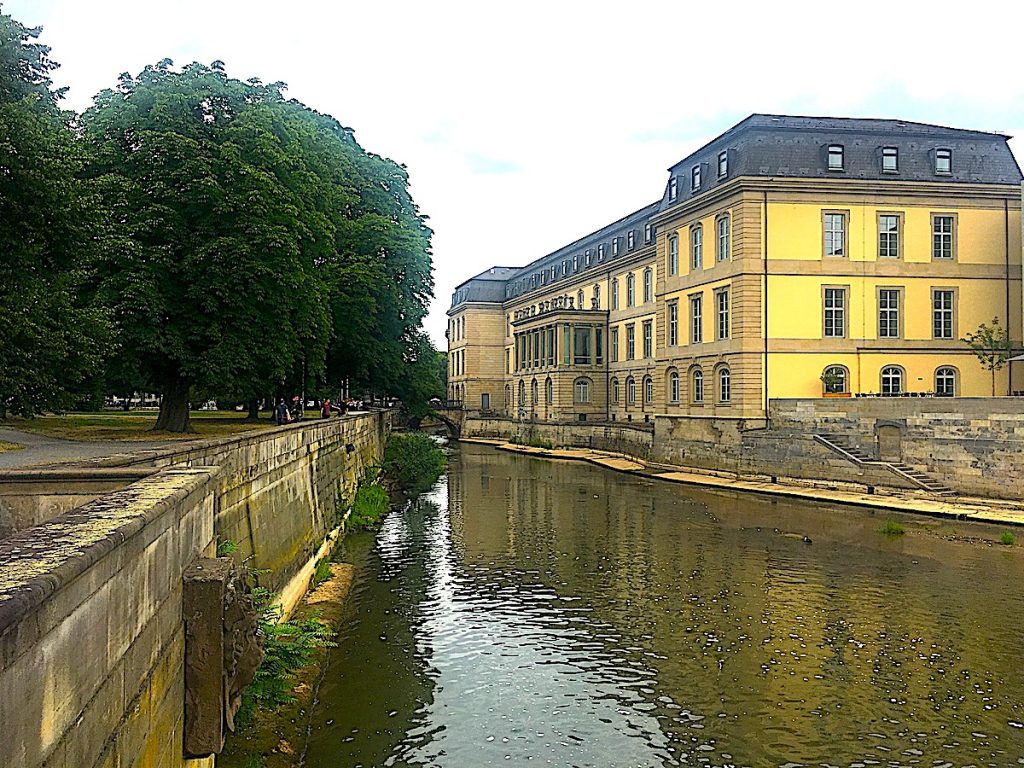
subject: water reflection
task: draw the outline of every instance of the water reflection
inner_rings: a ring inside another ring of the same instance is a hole
[[[465,445],[452,461],[446,483],[412,508],[389,516],[375,543],[350,541],[351,557],[362,565],[351,605],[353,620],[332,656],[315,714],[307,766],[481,766],[532,763],[573,766],[750,765],[1011,765],[1024,755],[1023,674],[1018,663],[1021,561],[1017,553],[951,540],[922,529],[894,541],[878,534],[881,521],[867,513],[690,490],[575,464],[546,462]]]

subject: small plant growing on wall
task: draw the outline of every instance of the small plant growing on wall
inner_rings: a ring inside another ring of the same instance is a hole
[[[961,341],[967,344],[978,359],[984,369],[989,370],[991,377],[991,390],[992,396],[996,396],[996,373],[1007,365],[1012,352],[1012,348],[1007,329],[1001,328],[998,318],[993,318],[991,326],[982,322],[976,331],[967,334]]]

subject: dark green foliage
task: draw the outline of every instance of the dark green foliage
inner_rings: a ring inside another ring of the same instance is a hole
[[[902,536],[905,532],[904,528],[901,524],[890,520],[886,522],[881,530],[882,533],[888,536]]]
[[[334,631],[314,614],[308,618],[296,619],[278,623],[280,609],[272,603],[273,595],[262,589],[255,589],[254,594],[262,611],[261,630],[264,640],[264,659],[249,687],[244,691],[242,703],[237,719],[243,723],[250,721],[253,713],[258,709],[272,709],[295,699],[291,692],[296,672],[311,663],[318,648],[333,647]]]
[[[446,465],[446,457],[436,442],[425,434],[416,432],[404,434],[395,433],[390,436],[386,447],[383,468],[386,477],[401,491],[409,495],[417,495],[430,489],[442,474]]]
[[[1006,531],[1001,534],[1000,541],[1001,545],[1011,546],[1015,543],[1015,539],[1014,535],[1010,532]]]
[[[224,539],[222,540],[218,540],[216,549],[217,557],[226,557],[231,555],[238,551],[238,544],[232,540]]]
[[[390,499],[385,489],[376,483],[365,483],[360,485],[355,496],[348,521],[347,528],[355,530],[363,529],[374,526],[388,511],[390,504]]]
[[[35,41],[40,30],[24,28],[9,16],[0,14],[0,262],[4,273],[0,285],[0,418],[9,410],[26,416],[45,410],[61,410],[71,405],[99,366],[107,332],[106,314],[92,303],[84,286],[92,264],[105,245],[102,207],[90,186],[77,178],[84,160],[71,126],[72,116],[59,109],[60,92],[53,89],[49,73],[57,67],[49,58],[49,49]]]

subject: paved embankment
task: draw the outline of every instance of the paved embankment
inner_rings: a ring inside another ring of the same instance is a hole
[[[465,438],[461,442],[491,445],[498,449],[543,458],[582,461],[618,471],[666,481],[720,490],[750,492],[835,504],[852,505],[883,510],[1024,527],[1024,502],[959,496],[941,497],[922,492],[885,489],[884,494],[833,487],[824,479],[818,484],[789,484],[757,479],[743,479],[729,474],[645,462],[625,455],[582,448],[565,448],[549,449],[526,446],[495,439]]]
[[[0,453],[0,469],[24,468],[83,461],[117,454],[158,448],[166,445],[166,442],[144,441],[83,441],[59,439],[9,428],[0,428],[0,440],[24,446],[21,450]]]

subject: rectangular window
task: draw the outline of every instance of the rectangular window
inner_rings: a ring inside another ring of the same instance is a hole
[[[936,260],[952,260],[954,256],[954,217],[950,215],[944,215],[932,214],[932,258]]]
[[[616,237],[612,239],[612,255],[615,256],[619,254],[619,248],[620,238]]]
[[[644,230],[644,239],[645,243],[650,243],[652,239],[653,231],[652,225],[646,222]]]
[[[555,330],[555,326],[549,326],[547,330],[548,342],[548,355],[547,364],[551,366],[555,366],[556,354],[555,345],[556,339]]]
[[[844,170],[844,149],[842,145],[836,144],[828,145],[827,156],[827,168],[831,171],[840,171]]]
[[[899,258],[899,237],[900,217],[895,214],[880,214],[878,218],[879,244],[879,250],[878,254],[880,258]]]
[[[635,359],[635,328],[634,324],[628,324],[626,327],[626,359],[631,360]]]
[[[677,188],[678,184],[676,176],[671,176],[669,180],[668,189],[668,200],[671,202],[676,200],[678,191]]]
[[[627,285],[626,290],[627,294],[626,301],[627,307],[631,307],[635,306],[635,277],[631,272],[627,277]]]
[[[573,359],[574,365],[591,365],[592,356],[591,343],[592,341],[591,326],[574,326],[573,343],[574,341]]]
[[[729,338],[730,328],[729,303],[729,295],[728,290],[721,290],[716,292],[717,326],[717,339],[721,340]]]
[[[614,326],[609,329],[610,345],[610,358],[611,362],[619,362],[619,334],[617,326]]]
[[[691,227],[692,269],[699,269],[702,267],[703,251],[703,231],[701,225],[697,224]]]
[[[585,265],[589,267],[592,263],[592,252],[590,248],[585,251]]]
[[[846,214],[839,212],[831,213],[825,212],[824,217],[824,256],[831,256],[842,257],[846,256]]]
[[[506,348],[505,373],[510,375],[511,371],[511,349]]]
[[[627,250],[633,250],[635,246],[635,232],[631,229],[627,234]]]
[[[896,289],[879,289],[878,294],[879,326],[879,338],[900,338],[900,291]]]
[[[673,276],[678,274],[678,236],[671,236],[668,241],[668,269],[669,275]]]
[[[894,173],[898,172],[898,149],[895,147],[884,147],[882,150],[882,171],[888,173]]]
[[[954,291],[950,289],[933,289],[932,295],[933,301],[933,339],[954,339]]]
[[[728,152],[724,150],[718,154],[718,176],[720,179],[725,177],[728,173]]]
[[[562,336],[563,360],[563,364],[569,365],[571,361],[571,343],[572,339],[571,334],[571,326],[565,323],[562,327],[563,331]]]
[[[824,305],[824,337],[829,338],[841,338],[846,336],[846,290],[842,288],[825,288],[823,297]]]
[[[691,170],[691,190],[695,191],[699,189],[701,185],[701,169],[700,165],[695,165]]]
[[[952,153],[950,149],[937,149],[935,152],[935,174],[951,174],[951,161]]]
[[[691,331],[690,340],[692,344],[701,343],[703,334],[702,305],[702,295],[695,295],[690,297]]]
[[[598,260],[603,261],[605,257],[605,244],[599,244],[597,250]]]
[[[643,354],[644,358],[653,358],[653,321],[649,320],[643,321]]]
[[[730,259],[730,216],[724,215],[717,219],[717,260],[720,262]]]
[[[618,279],[612,279],[610,291],[611,292],[610,301],[611,310],[618,310],[619,306],[618,289]]]
[[[599,326],[595,326],[594,330],[595,336],[595,365],[602,365],[604,362],[604,346],[603,342],[604,338],[603,328]]]
[[[653,299],[653,271],[649,268],[643,272],[643,297],[644,303],[650,303]]]
[[[668,346],[674,346],[678,345],[678,303],[673,301],[668,304]]]

